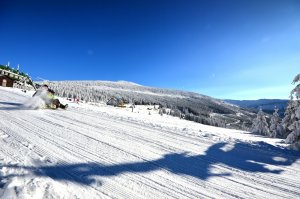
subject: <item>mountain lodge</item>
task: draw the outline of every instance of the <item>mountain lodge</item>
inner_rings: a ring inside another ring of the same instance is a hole
[[[0,86],[7,87],[13,87],[14,81],[16,81],[12,78],[6,75],[0,75]]]
[[[0,68],[0,86],[7,87],[12,87],[19,88],[23,89],[30,90],[33,88],[32,85],[29,85],[30,80],[29,78],[19,74],[15,73],[11,71]]]

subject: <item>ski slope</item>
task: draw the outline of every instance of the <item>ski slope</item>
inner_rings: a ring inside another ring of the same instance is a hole
[[[286,150],[282,140],[260,137],[246,132],[203,125],[165,115],[161,117],[155,109],[149,110],[142,106],[135,108],[133,112],[128,108],[116,108],[103,105],[69,104],[69,110],[31,110],[23,106],[30,100],[30,93],[26,94],[18,90],[0,87],[0,198],[156,198],[256,198],[300,198],[300,152]]]

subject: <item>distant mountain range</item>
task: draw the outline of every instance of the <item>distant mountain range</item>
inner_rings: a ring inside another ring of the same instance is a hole
[[[56,82],[51,82],[49,86],[60,96],[70,98],[76,98],[82,101],[95,102],[107,102],[114,97],[136,105],[140,104],[144,105],[149,104],[155,104],[161,106],[165,113],[201,123],[210,125],[240,129],[244,129],[251,126],[253,118],[255,117],[255,113],[246,109],[230,104],[221,100],[200,94],[191,92],[158,88],[148,87],[125,81],[114,82],[110,81],[54,81]]]
[[[289,100],[273,99],[268,99],[250,100],[230,100],[226,99],[228,100],[223,100],[225,101],[232,104],[236,105],[243,108],[251,109],[257,111],[258,111],[260,107],[261,107],[264,112],[271,114],[274,112],[274,108],[276,107],[280,110],[278,112],[281,117],[283,117],[286,108]]]

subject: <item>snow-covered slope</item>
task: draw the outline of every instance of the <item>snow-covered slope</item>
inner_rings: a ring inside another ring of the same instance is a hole
[[[159,104],[165,108],[170,108],[174,111],[174,115],[178,115],[181,113],[185,115],[185,119],[198,122],[204,124],[208,124],[216,126],[224,127],[226,126],[231,128],[240,129],[251,126],[255,114],[246,110],[211,97],[196,93],[184,91],[149,87],[144,86],[129,82],[121,81],[116,82],[110,81],[55,81],[50,83],[50,87],[54,89],[59,96],[73,98],[78,98],[85,101],[94,102],[107,102],[112,98],[123,99],[131,103],[140,104]]]
[[[29,94],[25,94],[18,90],[0,87],[0,198],[178,198],[300,198],[300,153],[283,149],[284,145],[282,140],[259,137],[240,131],[207,126],[168,116],[161,116],[154,110],[148,110],[138,106],[135,110],[109,107],[104,105],[94,106],[83,104],[70,104],[69,110],[32,110],[24,108],[23,104],[30,99]]]

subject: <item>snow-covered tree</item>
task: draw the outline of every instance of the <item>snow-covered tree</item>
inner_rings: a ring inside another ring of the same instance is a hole
[[[285,141],[286,143],[291,144],[292,148],[299,149],[300,149],[300,74],[299,74],[293,79],[293,84],[298,83],[298,84],[291,92],[291,99],[285,113],[285,117],[283,121],[284,125],[285,126],[288,133],[287,137]]]
[[[256,118],[254,119],[253,124],[251,130],[251,132],[267,136],[271,135],[270,134],[267,121],[266,122],[266,118],[261,108],[258,113]]]
[[[271,137],[279,138],[283,138],[284,134],[284,129],[281,123],[281,120],[279,116],[278,111],[280,109],[276,108],[275,108],[274,112],[271,118],[270,125],[270,129]]]
[[[285,115],[282,121],[283,127],[285,128],[286,132],[283,138],[286,138],[290,132],[289,130],[289,126],[290,126],[295,122],[297,121],[296,114],[295,116],[295,112],[297,105],[297,101],[291,100],[290,100],[284,114]]]

